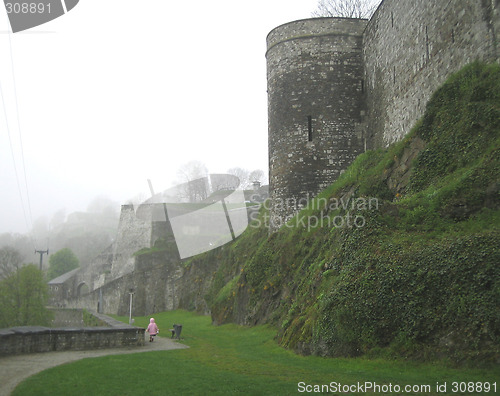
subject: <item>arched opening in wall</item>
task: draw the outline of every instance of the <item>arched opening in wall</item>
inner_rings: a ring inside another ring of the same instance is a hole
[[[90,291],[88,285],[84,282],[83,282],[79,284],[77,288],[77,297],[79,297],[83,295],[88,294]]]

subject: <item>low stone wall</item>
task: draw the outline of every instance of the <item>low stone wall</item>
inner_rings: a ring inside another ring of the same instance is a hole
[[[8,355],[57,351],[74,350],[85,350],[110,348],[143,346],[145,329],[128,325],[101,314],[91,313],[96,317],[106,323],[107,327],[58,328],[52,328],[36,326],[27,326],[4,329],[0,329],[0,357]]]

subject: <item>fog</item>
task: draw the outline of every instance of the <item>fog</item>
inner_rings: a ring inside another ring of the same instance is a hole
[[[12,247],[20,253],[23,263],[32,263],[39,264],[40,256],[35,250],[46,252],[48,250],[52,254],[63,248],[70,248],[78,258],[81,266],[85,267],[94,258],[111,244],[115,236],[119,217],[119,204],[104,197],[96,197],[85,211],[67,213],[63,210],[58,211],[50,218],[46,216],[38,217],[33,223],[33,228],[30,232],[21,234],[17,233],[0,233],[0,248],[7,246]],[[48,257],[44,253],[43,258],[43,268],[47,269]]]
[[[316,5],[316,0],[282,0],[245,2],[219,1],[168,2],[157,0],[137,3],[130,0],[82,0],[75,8],[61,17],[28,31],[11,34],[6,14],[0,15],[0,78],[2,107],[0,111],[0,232],[27,234],[34,230],[33,239],[43,246],[44,229],[54,230],[73,212],[88,212],[89,206],[97,196],[112,203],[113,212],[118,213],[121,204],[147,198],[150,194],[147,179],[151,179],[157,191],[172,187],[180,166],[192,160],[203,162],[211,173],[220,173],[236,167],[267,170],[267,96],[266,92],[265,37],[272,28],[295,19],[309,18]]]

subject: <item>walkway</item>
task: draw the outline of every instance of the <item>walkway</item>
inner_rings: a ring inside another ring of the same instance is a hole
[[[27,378],[39,372],[52,367],[77,360],[108,355],[125,354],[176,349],[183,349],[189,347],[164,337],[156,337],[155,341],[150,344],[148,335],[146,335],[145,345],[141,347],[118,348],[82,351],[69,351],[19,355],[3,357],[0,357],[0,396],[9,396],[18,384]]]

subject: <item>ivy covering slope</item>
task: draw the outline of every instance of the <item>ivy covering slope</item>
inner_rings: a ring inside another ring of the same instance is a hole
[[[499,359],[500,331],[500,198],[500,66],[480,64],[476,62],[450,77],[429,101],[424,117],[404,140],[384,150],[371,151],[359,156],[339,180],[324,191],[281,230],[270,235],[263,225],[267,214],[265,208],[245,234],[232,244],[193,259],[188,265],[203,265],[204,260],[217,260],[220,264],[207,299],[212,308],[213,321],[218,324],[232,321],[242,324],[272,323],[279,328],[278,339],[281,345],[303,352],[332,356],[349,356],[386,354],[428,359],[446,357],[459,361],[470,360],[493,361]]]

